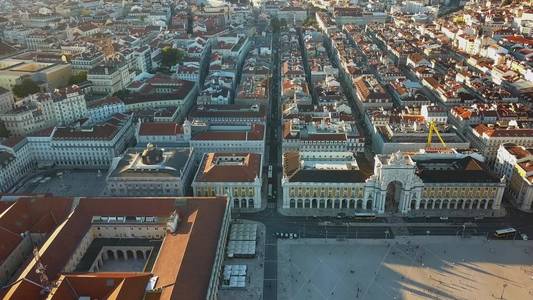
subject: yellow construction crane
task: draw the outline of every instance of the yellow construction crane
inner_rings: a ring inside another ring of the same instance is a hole
[[[446,144],[442,138],[440,134],[437,126],[435,122],[434,121],[430,121],[428,122],[429,132],[426,145],[426,149],[431,149],[432,143],[433,134],[435,133],[436,134],[444,149],[446,149],[448,148]]]

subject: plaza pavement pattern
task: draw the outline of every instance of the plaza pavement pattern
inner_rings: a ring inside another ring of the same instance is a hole
[[[456,237],[401,237],[393,240],[349,240],[343,241],[319,239],[285,240],[278,242],[278,299],[282,300],[346,299],[384,300],[399,299],[464,299],[472,300],[509,299],[533,299],[533,241],[496,241],[478,237],[464,239]]]

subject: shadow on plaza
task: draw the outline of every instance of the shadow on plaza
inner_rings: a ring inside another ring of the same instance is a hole
[[[518,242],[507,251],[504,245],[492,245],[496,242],[483,242],[464,246],[454,243],[442,248],[433,246],[401,243],[391,240],[389,244],[380,244],[386,248],[386,253],[379,258],[378,265],[370,264],[363,258],[350,258],[344,261],[323,266],[308,274],[301,274],[300,284],[292,282],[287,288],[292,292],[285,294],[296,299],[306,299],[304,288],[320,287],[320,281],[314,276],[323,276],[330,271],[339,274],[339,279],[349,284],[354,299],[403,299],[411,293],[414,298],[429,299],[467,299],[473,295],[483,295],[492,294],[486,299],[500,299],[500,290],[513,287],[528,290],[523,282],[516,282],[517,278],[530,278],[533,274],[533,268],[527,267],[533,263],[533,245],[529,245],[524,242]],[[296,257],[305,255],[301,249],[289,251],[292,259],[288,281],[294,281],[298,275],[293,264],[300,270],[307,269],[299,264],[306,259]],[[504,267],[523,265],[522,272],[515,272],[510,279],[502,276]],[[336,297],[338,291],[331,290],[331,286],[325,286],[323,297],[330,299],[341,299]],[[333,258],[321,258],[318,250],[308,250],[315,262],[320,261],[331,262]],[[333,256],[341,254],[334,250],[328,253]],[[330,244],[334,247],[349,245],[343,244]],[[481,265],[491,264],[490,270]],[[411,272],[422,272],[413,277]],[[355,270],[345,270],[352,265]],[[371,251],[375,251],[370,248],[360,251]],[[400,271],[396,268],[402,268],[409,271]],[[417,268],[412,271],[405,268]],[[368,259],[376,259],[380,255]],[[476,249],[482,253],[475,253]],[[322,255],[328,256],[326,252]]]
[[[461,246],[454,250],[452,257],[447,257],[448,254],[445,249],[438,253],[427,251],[425,247],[419,247],[415,245],[393,245],[391,249],[398,250],[392,255],[399,255],[404,257],[403,259],[385,258],[385,262],[392,261],[407,266],[418,267],[417,272],[423,272],[425,267],[431,269],[431,273],[428,277],[415,279],[409,278],[389,267],[386,263],[381,266],[383,272],[394,272],[394,278],[400,277],[400,280],[392,280],[388,282],[392,291],[399,294],[403,291],[409,292],[425,299],[466,299],[465,295],[457,297],[466,293],[471,295],[479,292],[480,286],[496,290],[504,285],[525,288],[522,284],[513,279],[526,274],[515,274],[512,279],[502,276],[503,272],[497,272],[507,266],[524,265],[531,265],[533,261],[531,254],[533,250],[533,246],[512,247],[512,252],[504,251],[504,247],[499,247],[499,252],[489,244],[478,244],[477,247],[487,247],[489,251],[483,253],[476,257],[472,249],[466,248],[464,252],[471,251],[461,259],[457,251]],[[488,264],[492,265],[491,271],[480,266]],[[497,286],[487,286],[489,282],[493,283]],[[499,299],[500,295],[492,295]],[[520,251],[524,251],[519,255]]]

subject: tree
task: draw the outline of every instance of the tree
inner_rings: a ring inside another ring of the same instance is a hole
[[[40,89],[38,85],[31,79],[30,78],[26,78],[19,84],[15,85],[12,89],[14,94],[18,97],[22,98],[32,94],[34,94],[40,91]]]
[[[271,17],[270,25],[272,29],[273,32],[279,32],[280,28],[280,23],[278,18],[277,17],[273,17],[272,19]]]
[[[163,48],[162,51],[162,65],[169,67],[173,66],[177,64],[182,61],[185,55],[185,52],[181,50],[167,46],[167,47]]]
[[[316,26],[318,25],[316,20],[314,14],[311,16],[307,17],[303,24],[303,26]]]
[[[75,84],[77,85],[85,81],[87,81],[87,72],[85,71],[81,71],[81,72],[77,74],[72,76],[69,81],[70,86],[71,85]]]
[[[4,137],[5,138],[9,137],[9,133],[5,126],[5,125],[1,120],[0,123],[0,137]]]
[[[287,20],[283,18],[283,20],[282,18],[279,22],[280,27],[282,28],[286,28],[287,26]]]

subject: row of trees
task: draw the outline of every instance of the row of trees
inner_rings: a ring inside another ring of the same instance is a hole
[[[14,95],[20,98],[23,98],[29,95],[40,92],[40,87],[30,78],[25,78],[21,83],[13,86],[12,90]],[[86,70],[72,76],[69,81],[69,85],[79,84],[87,80],[87,74]]]
[[[13,86],[12,90],[14,95],[18,97],[22,98],[35,93],[39,92],[40,90],[39,86],[31,79],[30,78],[26,78],[19,84]]]
[[[162,60],[161,62],[162,66],[169,68],[177,64],[182,62],[186,54],[184,51],[176,48],[168,47],[162,48]],[[25,78],[20,84],[16,84],[12,89],[14,95],[20,98],[23,98],[29,95],[40,92],[40,86],[30,78]],[[86,70],[72,76],[69,81],[69,85],[78,84],[87,81],[87,74]]]
[[[280,30],[280,29],[288,27],[287,26],[287,22],[285,19],[281,19],[281,20],[275,17],[274,16],[271,20],[270,25],[273,31],[275,32],[279,32]]]

